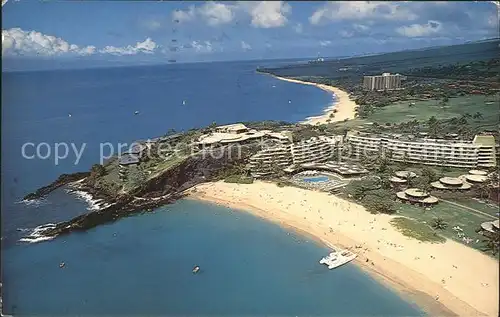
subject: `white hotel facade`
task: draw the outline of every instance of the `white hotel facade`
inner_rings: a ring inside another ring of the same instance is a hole
[[[472,167],[485,168],[497,166],[496,157],[496,149],[495,138],[490,135],[476,135],[473,140],[453,140],[439,139],[419,138],[409,139],[394,135],[374,135],[356,131],[349,131],[346,137],[346,142],[350,146],[351,154],[359,158],[365,155],[373,155],[374,152],[383,153],[391,160],[400,162],[407,161],[408,163],[434,165],[462,168],[474,168]]]
[[[332,156],[334,150],[339,140],[335,137],[330,137],[320,136],[294,143],[291,142],[277,146],[264,149],[251,157],[249,161],[249,166],[252,172],[257,176],[266,175],[272,173],[273,169],[277,167],[283,169],[292,165],[300,165],[306,163],[320,163],[328,161]]]

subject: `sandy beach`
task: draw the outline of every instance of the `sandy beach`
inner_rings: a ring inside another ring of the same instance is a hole
[[[308,82],[276,76],[272,76],[278,79],[290,82],[301,84],[311,85],[319,88],[326,91],[334,94],[336,100],[329,107],[324,110],[324,114],[319,116],[309,117],[300,123],[315,125],[329,123],[326,121],[330,119],[330,122],[337,122],[355,118],[355,110],[357,105],[354,101],[350,99],[348,93],[338,88],[322,84],[319,84]],[[333,118],[329,118],[331,114],[335,114]],[[336,109],[336,112],[333,110]]]
[[[189,191],[191,198],[203,200],[248,212],[300,232],[329,246],[337,246],[352,249],[358,256],[354,263],[380,281],[390,286],[417,304],[432,315],[447,316],[498,316],[499,277],[498,262],[480,252],[459,243],[449,240],[441,244],[424,243],[404,236],[392,227],[389,222],[392,217],[388,215],[372,215],[361,206],[327,193],[290,187],[280,187],[272,183],[258,181],[252,184],[233,184],[221,182],[201,184]]]

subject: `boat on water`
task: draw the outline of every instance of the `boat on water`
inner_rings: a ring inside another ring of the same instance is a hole
[[[192,271],[194,275],[195,274],[198,273],[200,271],[200,267],[199,266],[195,266]]]
[[[357,257],[357,255],[347,250],[335,250],[332,252],[327,256],[322,258],[319,262],[320,264],[324,264],[328,266],[328,269],[333,269],[345,264],[353,260]]]

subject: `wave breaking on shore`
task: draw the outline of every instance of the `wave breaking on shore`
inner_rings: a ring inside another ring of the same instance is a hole
[[[20,231],[30,231],[32,232],[28,235],[24,237],[19,240],[20,242],[35,243],[50,240],[56,237],[54,236],[45,236],[44,233],[48,230],[56,228],[56,224],[50,223],[42,225],[38,226],[31,230],[32,229],[26,229],[22,228],[17,230]]]

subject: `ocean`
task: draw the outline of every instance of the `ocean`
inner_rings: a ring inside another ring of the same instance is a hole
[[[332,100],[331,95],[314,87],[286,82],[254,72],[257,66],[273,66],[260,62],[209,63],[51,71],[2,73],[2,272],[4,313],[22,316],[169,315],[255,316],[268,315],[293,316],[415,316],[425,314],[418,307],[379,283],[351,263],[331,272],[317,263],[328,252],[327,248],[246,213],[192,200],[183,200],[148,213],[133,216],[80,233],[74,233],[48,241],[30,244],[19,240],[30,230],[40,225],[67,220],[92,208],[85,199],[58,189],[44,200],[29,204],[21,202],[23,196],[56,179],[60,174],[86,170],[99,161],[100,144],[107,142],[111,146],[164,135],[170,128],[180,131],[213,123],[222,124],[238,121],[275,120],[297,122],[309,116],[318,115]],[[83,154],[76,165],[77,156],[70,147],[67,157],[55,163],[54,143],[70,142],[78,149],[85,143]],[[47,159],[27,159],[22,156],[23,145],[30,142],[34,145],[25,148],[27,155],[32,155],[37,145],[45,143],[49,146],[39,146],[39,153]],[[190,272],[195,264],[201,267],[201,274],[194,275]],[[62,261],[66,267],[58,268]]]

